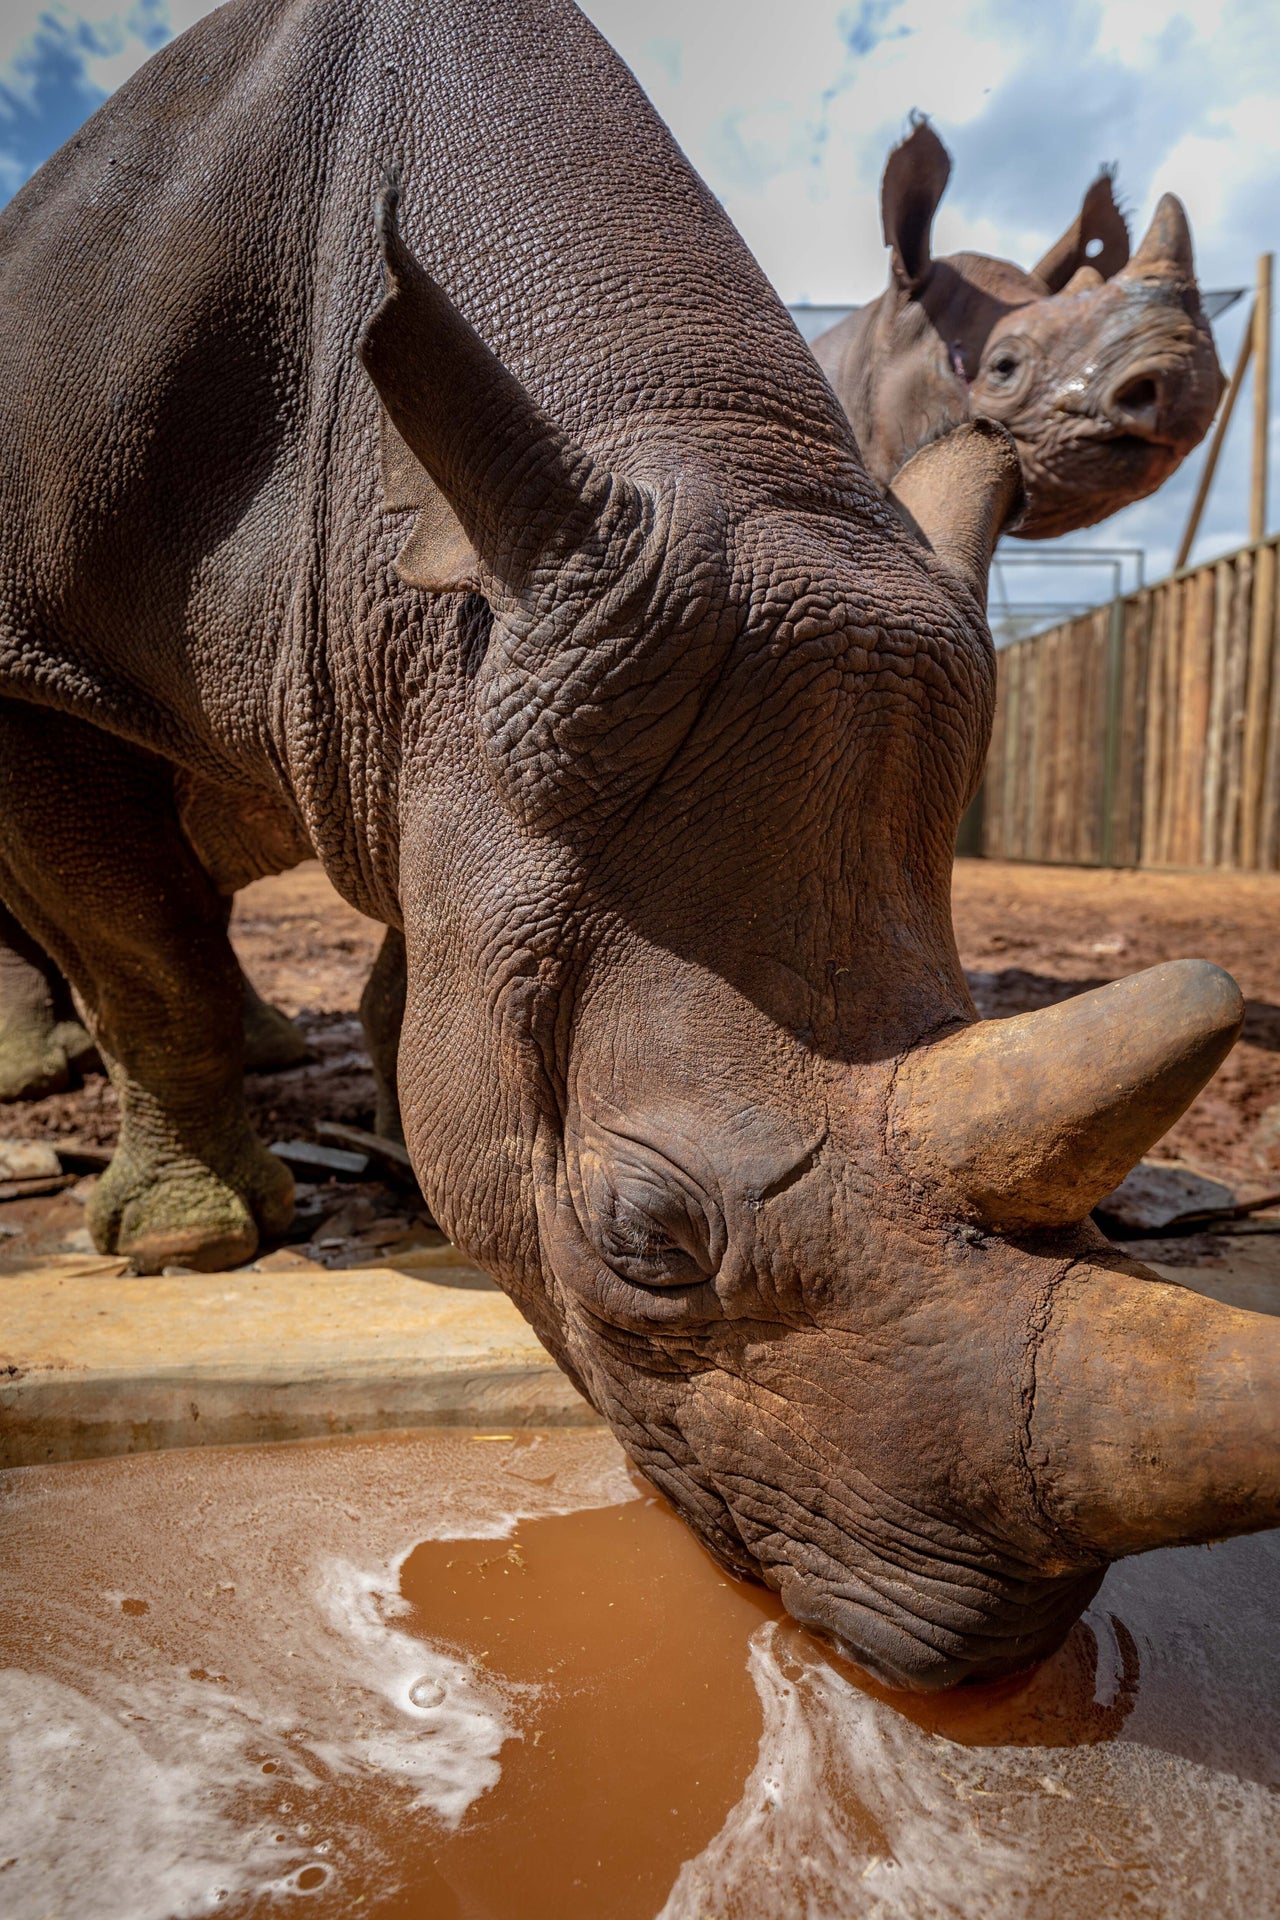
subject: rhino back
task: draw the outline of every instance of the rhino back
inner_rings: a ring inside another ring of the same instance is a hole
[[[833,469],[847,470],[848,433],[817,370],[746,250],[614,54],[566,0],[442,0],[362,5],[353,0],[235,0],[158,54],[29,182],[1,217],[0,501],[6,532],[0,674],[21,692],[60,673],[66,700],[188,759],[267,728],[282,644],[347,647],[370,616],[370,579],[394,553],[406,524],[378,514],[377,404],[356,363],[355,338],[379,291],[370,203],[387,162],[403,165],[409,239],[465,313],[550,412],[589,444],[618,446],[635,437],[719,435],[725,418],[774,430],[741,436],[741,465],[776,483],[780,448],[802,465],[828,446]]]

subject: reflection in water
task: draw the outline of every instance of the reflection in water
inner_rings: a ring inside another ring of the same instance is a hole
[[[140,1458],[1,1475],[6,1539],[0,1586],[0,1722],[10,1778],[0,1785],[0,1908],[8,1920],[168,1920],[209,1913],[264,1917],[305,1898],[307,1915],[416,1920],[862,1920],[866,1916],[1095,1920],[1114,1914],[1255,1920],[1280,1911],[1280,1637],[1273,1626],[1280,1536],[1145,1557],[1113,1570],[1093,1610],[1054,1659],[1023,1680],[926,1699],[886,1694],[781,1616],[769,1595],[727,1580],[659,1501],[636,1491],[611,1440],[590,1432],[475,1443],[458,1434]]]

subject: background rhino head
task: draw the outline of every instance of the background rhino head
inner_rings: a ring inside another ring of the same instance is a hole
[[[1146,237],[1131,259],[1126,228],[1105,172],[1089,187],[1076,221],[1032,271],[972,252],[935,260],[930,249],[931,224],[951,172],[949,156],[933,129],[923,120],[890,156],[882,180],[882,228],[892,256],[888,291],[819,338],[813,349],[848,414],[868,468],[883,486],[918,447],[961,421],[986,417],[1007,426],[1017,444],[1027,491],[1027,512],[1014,530],[1022,538],[1047,538],[1095,523],[1161,486],[1209,429],[1224,386],[1211,332],[1201,309],[1186,215],[1173,195],[1162,197]]]

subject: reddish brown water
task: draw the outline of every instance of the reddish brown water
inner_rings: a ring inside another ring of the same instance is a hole
[[[768,1594],[727,1580],[662,1504],[636,1487],[612,1441],[590,1432],[480,1440],[444,1433],[308,1446],[201,1451],[1,1474],[0,1673],[0,1910],[7,1920],[176,1920],[188,1914],[382,1916],[386,1920],[934,1920],[1100,1920],[1113,1914],[1259,1920],[1280,1913],[1280,1635],[1274,1622],[1280,1539],[1146,1558],[1112,1571],[1098,1604],[1054,1661],[1020,1684],[925,1701],[885,1695],[779,1616]]]
[[[782,1611],[764,1590],[725,1577],[663,1503],[650,1496],[626,1505],[525,1522],[510,1542],[435,1542],[415,1549],[402,1570],[401,1592],[413,1605],[412,1630],[461,1648],[480,1646],[487,1666],[532,1689],[520,1739],[504,1752],[502,1781],[437,1856],[464,1914],[520,1914],[523,1920],[594,1920],[601,1915],[652,1920],[680,1869],[718,1833],[753,1765],[760,1731],[760,1707],[743,1652],[753,1630]],[[408,1919],[437,1911],[415,1891],[385,1910]]]

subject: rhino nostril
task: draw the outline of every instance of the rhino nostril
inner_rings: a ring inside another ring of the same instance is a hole
[[[1115,395],[1115,402],[1118,407],[1134,411],[1143,411],[1155,406],[1158,400],[1158,394],[1155,382],[1149,377],[1143,377],[1132,382]]]
[[[1154,432],[1159,425],[1161,410],[1161,393],[1157,379],[1148,373],[1137,373],[1113,389],[1106,411],[1113,423],[1124,427],[1127,431]]]

